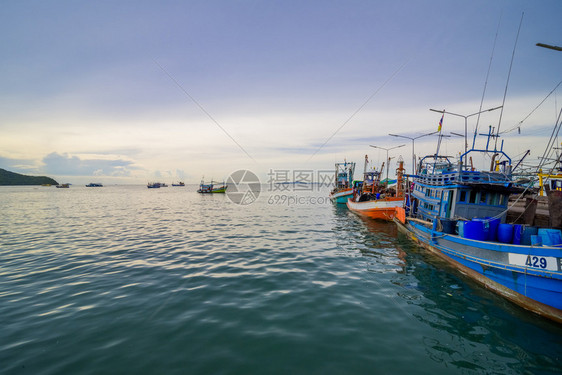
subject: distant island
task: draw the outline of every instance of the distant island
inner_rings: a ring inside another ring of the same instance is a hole
[[[15,185],[41,185],[45,184],[54,185],[58,185],[58,182],[51,178],[44,176],[29,176],[16,173],[5,170],[0,168],[0,186]]]

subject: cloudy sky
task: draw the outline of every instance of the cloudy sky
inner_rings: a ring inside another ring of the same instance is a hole
[[[390,148],[405,143],[407,147],[390,151],[390,156],[403,156],[409,169],[412,142],[387,135],[393,133],[412,137],[437,130],[440,114],[428,110],[434,108],[465,115],[502,105],[513,51],[522,15],[522,22],[503,109],[481,115],[478,127],[499,126],[504,133],[506,148],[515,157],[531,147],[531,159],[540,156],[555,122],[562,98],[560,87],[527,117],[562,79],[562,53],[534,46],[538,42],[562,46],[562,2],[504,0],[352,1],[23,1],[2,2],[0,16],[2,55],[0,65],[0,168],[27,174],[48,175],[64,182],[145,183],[151,180],[198,182],[203,177],[221,179],[238,169],[250,169],[263,178],[271,170],[331,169],[337,160],[355,161],[362,166],[365,153],[379,166],[387,154],[368,145]],[[464,133],[464,118],[445,115],[442,131]],[[415,141],[416,154],[435,152],[436,138],[431,135]],[[443,151],[456,155],[465,141],[458,136],[444,139]],[[477,115],[468,119],[468,132],[475,130]]]

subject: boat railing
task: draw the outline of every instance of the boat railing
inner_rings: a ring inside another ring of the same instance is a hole
[[[476,171],[454,171],[452,172],[447,172],[439,174],[421,174],[415,176],[418,182],[433,185],[444,185],[458,183],[460,184],[465,183],[478,184],[476,183],[497,184],[503,184],[512,182],[511,176],[500,172]]]

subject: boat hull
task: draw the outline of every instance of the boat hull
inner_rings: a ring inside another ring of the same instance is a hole
[[[392,221],[396,214],[396,208],[403,206],[403,198],[382,198],[382,199],[360,202],[353,202],[350,198],[347,202],[347,207],[352,211],[363,216],[375,219]]]
[[[197,192],[203,194],[207,194],[222,193],[226,193],[226,191],[227,187],[220,187],[222,188],[218,188],[210,190],[199,189]]]
[[[559,248],[516,245],[468,239],[456,235],[433,231],[433,229],[412,221],[403,223],[395,219],[400,231],[404,233],[427,250],[445,260],[461,272],[489,289],[524,308],[562,324],[562,261]],[[544,268],[541,268],[541,262],[532,262],[537,259],[544,259]]]
[[[345,189],[347,190],[342,190],[335,193],[331,193],[329,196],[330,200],[334,203],[341,204],[346,204],[349,198],[353,197],[353,189]]]

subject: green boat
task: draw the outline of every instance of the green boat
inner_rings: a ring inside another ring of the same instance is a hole
[[[216,185],[216,182],[212,181],[211,182],[207,184],[202,181],[201,180],[200,186],[197,192],[202,194],[217,193],[226,193],[226,190],[228,186],[223,182]]]

